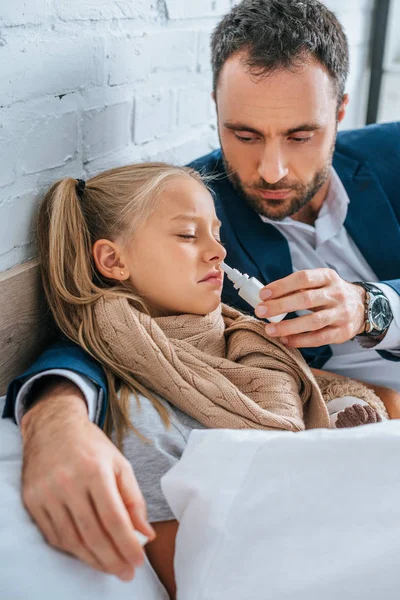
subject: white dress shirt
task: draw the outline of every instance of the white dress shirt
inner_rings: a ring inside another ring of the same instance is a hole
[[[371,349],[362,348],[356,340],[350,341],[340,344],[331,345],[333,356],[324,364],[323,369],[343,375],[394,388],[400,391],[400,363],[383,359],[376,350],[386,350],[400,357],[400,297],[389,285],[377,283],[378,278],[366,261],[344,226],[349,200],[347,193],[337,173],[333,169],[327,197],[313,226],[287,217],[278,223],[260,215],[263,221],[272,225],[287,239],[292,261],[293,271],[305,270],[315,268],[332,268],[346,281],[363,281],[373,283],[385,293],[390,302],[394,318],[383,340]],[[310,311],[297,311],[300,316]]]

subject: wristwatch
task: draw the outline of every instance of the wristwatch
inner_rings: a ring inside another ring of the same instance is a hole
[[[377,287],[369,283],[361,282],[352,282],[356,285],[363,287],[366,291],[365,308],[365,329],[363,333],[356,336],[356,339],[361,338],[366,338],[374,343],[365,344],[370,347],[378,342],[377,338],[385,334],[393,319],[393,313],[388,299],[384,293]],[[359,340],[363,346],[362,340]]]

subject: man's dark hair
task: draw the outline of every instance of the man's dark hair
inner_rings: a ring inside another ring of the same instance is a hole
[[[252,75],[261,77],[280,69],[296,70],[311,56],[327,69],[333,80],[339,103],[342,99],[349,66],[349,54],[347,38],[341,25],[333,13],[318,0],[244,0],[229,12],[217,26],[212,35],[211,42],[214,93],[216,91],[220,72],[226,60],[236,52],[244,51],[243,63]]]

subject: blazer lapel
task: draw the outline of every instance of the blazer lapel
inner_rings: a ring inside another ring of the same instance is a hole
[[[378,179],[370,167],[368,163],[360,163],[340,153],[335,153],[333,165],[337,172],[348,194],[350,200],[345,225],[350,234],[366,260],[380,280],[389,280],[400,277],[400,227],[392,207]]]

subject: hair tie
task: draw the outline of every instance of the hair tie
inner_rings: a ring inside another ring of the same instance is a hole
[[[78,195],[81,200],[86,186],[86,182],[85,181],[81,179],[77,179],[76,189],[77,195]]]

